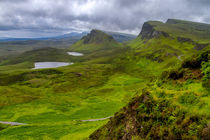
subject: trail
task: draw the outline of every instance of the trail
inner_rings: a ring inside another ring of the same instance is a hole
[[[22,123],[14,122],[10,122],[0,121],[0,124],[7,124],[13,126],[26,125],[28,125],[26,123]]]
[[[26,123],[12,122],[0,121],[0,124],[7,124],[13,126],[28,125]],[[110,118],[113,116],[111,116],[107,117],[98,119],[93,119],[85,120],[81,120],[79,121],[86,122],[91,122],[105,120]]]
[[[111,116],[107,117],[98,119],[94,119],[84,120],[79,120],[83,122],[88,122],[89,121],[90,122],[95,121],[99,121],[108,119],[112,117],[113,116]]]

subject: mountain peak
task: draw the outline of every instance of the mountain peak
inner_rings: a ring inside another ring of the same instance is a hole
[[[149,21],[144,23],[142,27],[142,29],[139,35],[142,39],[148,39],[155,38],[159,38],[160,36],[176,38],[179,37],[190,39],[194,41],[200,41],[209,43],[210,28],[210,24],[201,23],[197,22],[188,21],[176,19],[168,19],[166,23],[165,23],[158,21]]]
[[[84,44],[86,44],[97,43],[95,44],[106,42],[106,41],[110,42],[115,41],[113,37],[99,30],[95,29],[94,29],[92,30],[91,31],[91,32],[82,38]]]
[[[85,36],[79,41],[74,44],[70,47],[70,50],[75,51],[86,53],[88,53],[100,50],[112,49],[117,47],[121,45],[111,36],[99,30],[93,29],[90,33]]]
[[[165,32],[156,30],[155,27],[155,26],[160,24],[164,24],[164,23],[157,21],[147,21],[149,22],[145,22],[142,27],[142,29],[139,35],[139,37],[140,35],[142,39],[146,39],[157,38],[161,36],[162,35],[165,37],[170,37],[168,36],[170,35]]]

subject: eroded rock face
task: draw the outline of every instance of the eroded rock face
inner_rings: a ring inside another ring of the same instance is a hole
[[[195,50],[199,50],[198,51],[203,49],[210,45],[210,43],[204,44],[198,44],[198,42],[194,48]]]
[[[188,38],[181,37],[177,37],[178,42],[183,43],[188,42],[189,43],[196,44],[192,39]]]
[[[83,37],[82,39],[84,44],[96,43],[100,43],[106,41],[115,41],[113,37],[106,34],[101,31],[97,30],[92,30],[88,35]]]
[[[140,35],[142,39],[145,39],[158,38],[162,35],[165,37],[169,37],[169,34],[168,34],[164,32],[155,30],[153,26],[147,22],[145,22],[139,35],[139,37]]]

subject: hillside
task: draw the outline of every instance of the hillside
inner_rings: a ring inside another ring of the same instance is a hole
[[[189,59],[185,60],[179,68],[163,72],[159,79],[150,84],[147,88],[143,89],[137,97],[133,98],[131,102],[117,113],[115,115],[108,123],[93,133],[89,138],[92,139],[158,139],[209,139],[210,129],[209,111],[210,103],[209,105],[210,86],[209,88],[210,80],[209,76],[210,68],[210,50],[207,50],[195,55]]]
[[[125,43],[118,43],[114,38],[99,30],[93,30],[66,50],[49,48],[29,51],[3,60],[0,67],[0,115],[0,121],[22,123],[26,124],[21,126],[0,125],[0,135],[2,139],[59,139],[117,139],[185,139],[208,138],[209,126],[209,69],[209,52],[210,46],[202,42],[187,38],[180,37],[179,33],[172,35],[167,31],[160,31],[156,29],[147,21],[144,25],[140,34],[136,39]],[[63,67],[35,70],[31,68],[31,64],[36,60],[41,61],[57,61],[74,62],[75,64]],[[68,51],[83,52],[84,56],[67,56]]]
[[[69,50],[74,51],[82,52],[87,53],[88,53],[100,50],[114,49],[120,46],[120,44],[111,36],[101,31],[97,30],[92,30],[89,34],[83,37],[82,39],[71,46],[70,46]]]
[[[164,23],[157,21],[149,21],[143,24],[144,27],[139,36],[142,36],[142,38],[152,38],[161,34],[165,36],[166,37],[170,37],[175,38],[179,37],[181,41],[186,41],[190,42],[191,41],[203,43],[209,43],[210,37],[210,24],[206,24],[193,22],[180,20],[172,19],[168,19],[166,23]],[[147,32],[148,31],[152,34],[147,34]],[[147,30],[144,30],[145,29]]]
[[[134,68],[135,65],[143,66],[144,69],[149,75],[154,74],[152,79],[143,90],[139,90],[137,97],[133,98],[128,105],[124,107],[111,118],[109,122],[90,135],[89,139],[201,139],[199,138],[209,139],[209,125],[210,121],[208,116],[210,115],[208,108],[210,107],[209,103],[210,87],[209,89],[210,80],[209,73],[210,63],[209,65],[210,57],[210,44],[205,45],[199,44],[201,40],[192,40],[196,38],[188,38],[190,33],[188,32],[184,33],[177,29],[177,26],[187,29],[192,26],[196,26],[196,29],[192,28],[191,32],[195,33],[198,29],[207,28],[197,35],[197,39],[201,38],[209,43],[210,39],[201,37],[210,29],[207,24],[194,23],[186,21],[174,20],[168,20],[165,24],[157,21],[147,22],[143,25],[142,30],[137,39],[132,41],[127,44],[133,51],[133,57],[136,62],[129,66]],[[157,63],[151,67],[151,62],[147,62],[150,66],[144,64],[140,59],[146,59]],[[167,25],[169,24],[178,24],[176,25]],[[199,48],[199,50],[197,46],[203,46]],[[126,61],[131,63],[131,60]],[[160,30],[161,27],[165,29]],[[177,31],[172,33],[173,30]]]

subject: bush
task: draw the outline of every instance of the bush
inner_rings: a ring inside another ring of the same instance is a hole
[[[201,54],[195,55],[189,59],[185,60],[182,64],[182,67],[185,68],[201,68],[202,61],[203,62],[208,62],[209,58],[209,54],[210,52],[208,51],[203,52],[199,53]]]
[[[209,91],[210,87],[210,60],[207,62],[203,62],[202,65],[202,72],[204,76],[203,77],[202,82],[202,86],[208,89]]]

